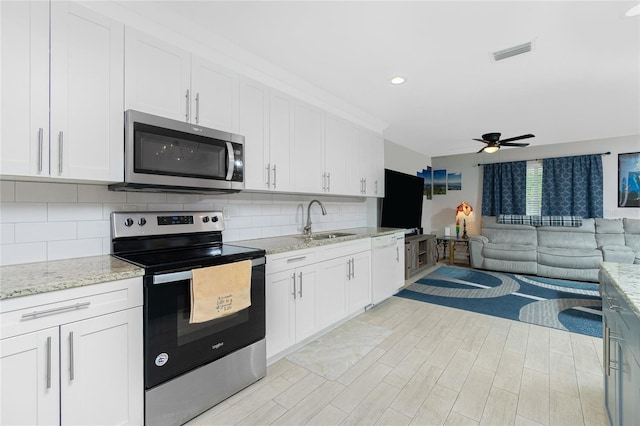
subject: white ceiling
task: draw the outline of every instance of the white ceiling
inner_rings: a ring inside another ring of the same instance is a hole
[[[640,134],[640,17],[625,17],[625,12],[639,1],[473,1],[469,2],[453,1],[283,1],[188,1],[156,3],[180,16],[328,92],[386,123],[385,138],[430,156],[475,152],[483,146],[472,140],[488,132],[501,132],[504,138],[532,132],[537,137],[527,141],[534,145],[568,142],[635,134]],[[497,62],[493,60],[491,52],[533,41],[533,52]],[[392,87],[387,80],[398,73],[408,79],[404,85]]]

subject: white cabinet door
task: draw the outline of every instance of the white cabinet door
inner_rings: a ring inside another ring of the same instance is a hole
[[[125,32],[125,109],[131,109],[183,121],[190,121],[190,53],[143,34],[127,26]]]
[[[271,189],[279,191],[291,191],[291,175],[290,166],[292,162],[292,153],[293,127],[292,123],[293,117],[293,100],[288,96],[278,93],[271,92],[270,96],[269,111],[269,142],[270,152],[268,164],[270,168],[269,176],[267,180]]]
[[[347,138],[345,146],[345,151],[347,160],[346,177],[346,193],[350,195],[356,195],[360,196],[364,195],[364,190],[363,173],[364,168],[363,163],[364,161],[362,157],[363,155],[359,138],[359,128],[352,124],[348,124],[346,134]]]
[[[293,297],[294,288],[293,283],[294,269],[268,274],[266,277],[266,350],[268,358],[282,351],[291,346],[295,343],[295,303]]]
[[[1,175],[30,176],[48,176],[49,172],[49,127],[48,123],[49,107],[49,2],[23,2],[19,1],[7,2],[2,1],[0,5],[0,18],[1,56],[2,70],[1,74],[0,145],[1,154],[0,163],[0,171]]]
[[[295,192],[312,193],[323,193],[326,186],[323,176],[323,144],[324,124],[322,111],[300,102],[294,102],[294,126],[293,153],[292,165],[294,188]]]
[[[244,80],[240,82],[239,99],[239,133],[245,137],[245,167],[244,172],[246,190],[261,190],[271,189],[267,186],[267,174],[271,172],[269,161],[269,93],[266,87],[249,80]]]
[[[143,392],[142,306],[72,323],[60,327],[61,349],[61,423],[65,425],[80,425],[95,424],[97,420],[102,424],[143,424]]]
[[[373,185],[373,195],[380,198],[384,198],[384,140],[381,136],[374,134],[371,139],[372,148],[371,146],[370,166],[369,171]]]
[[[348,313],[351,314],[363,308],[371,303],[371,251],[356,253],[352,258],[352,266],[351,279],[347,282],[348,300]]]
[[[318,330],[316,315],[316,289],[318,280],[317,275],[317,265],[315,264],[296,269],[295,290],[296,291],[295,302],[295,331],[296,341],[298,342],[310,336]]]
[[[211,63],[194,55],[191,60],[191,107],[192,113],[191,122],[203,126],[234,133],[238,132],[237,120],[238,108],[238,77],[235,73]]]
[[[0,371],[2,376],[0,394],[0,424],[7,425],[54,425],[59,424],[59,346],[58,326],[47,329],[21,335],[11,338],[0,340]]]
[[[51,2],[51,176],[102,181],[121,181],[123,177],[123,158],[124,148],[123,125],[123,88],[124,26],[117,22],[70,2]]]
[[[327,115],[325,117],[325,152],[324,156],[325,164],[324,171],[326,174],[326,185],[325,192],[333,194],[350,194],[347,188],[347,176],[348,130],[348,126],[346,122],[335,117]]]
[[[319,284],[317,290],[318,329],[322,329],[343,319],[347,314],[347,297],[346,288],[350,273],[351,257],[347,258],[342,257],[320,263],[318,269]]]

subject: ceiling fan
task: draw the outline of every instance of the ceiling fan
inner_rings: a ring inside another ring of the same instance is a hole
[[[472,139],[481,142],[488,144],[476,153],[485,152],[491,154],[497,152],[501,146],[508,146],[525,147],[529,145],[529,143],[511,143],[514,141],[535,137],[533,134],[527,134],[511,138],[500,140],[501,133],[489,133],[482,135],[482,139]]]

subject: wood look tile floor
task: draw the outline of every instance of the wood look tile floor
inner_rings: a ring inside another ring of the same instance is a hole
[[[357,320],[392,328],[394,332],[335,380],[329,380],[286,359],[280,360],[269,366],[266,377],[192,420],[187,425],[520,425],[606,425],[603,402],[602,339],[395,297],[393,297],[358,316]]]

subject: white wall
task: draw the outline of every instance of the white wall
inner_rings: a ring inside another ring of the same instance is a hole
[[[617,187],[618,153],[640,152],[640,135],[631,136],[548,145],[535,146],[535,139],[531,139],[531,146],[524,148],[514,148],[502,149],[495,154],[470,154],[436,157],[432,158],[434,169],[445,169],[449,172],[462,172],[462,191],[447,191],[447,195],[434,195],[432,206],[431,226],[434,233],[443,234],[445,226],[453,226],[455,222],[455,208],[463,201],[467,201],[474,209],[475,221],[468,224],[468,234],[479,234],[482,192],[482,167],[477,163],[492,163],[523,160],[528,160],[577,155],[593,154],[611,151],[611,155],[603,156],[604,217],[610,218],[625,217],[640,218],[640,208],[617,208]]]
[[[102,185],[0,181],[0,265],[4,265],[108,254],[110,253],[110,215],[111,211],[176,210],[223,210],[226,228],[222,235],[225,242],[303,233],[308,202],[315,198],[321,199],[328,213],[324,217],[317,205],[310,210],[314,232],[367,226],[368,214],[368,201],[364,198],[331,197],[241,192],[237,194],[221,195],[192,195],[112,192]]]
[[[422,154],[416,152],[385,139],[385,148],[384,153],[385,157],[384,164],[385,168],[396,171],[401,172],[415,176],[419,172],[431,165],[431,158]],[[428,200],[424,196],[423,200],[422,221],[423,233],[431,233],[432,200]]]

